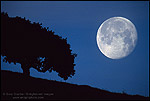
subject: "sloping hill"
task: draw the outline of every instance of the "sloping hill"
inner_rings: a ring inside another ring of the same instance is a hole
[[[48,80],[37,78],[31,77],[27,77],[25,76],[21,73],[12,72],[8,71],[1,71],[1,99],[4,100],[8,99],[9,100],[16,99],[20,100],[21,99],[32,99],[41,100],[62,99],[69,99],[67,100],[74,99],[89,99],[110,100],[130,99],[139,100],[147,100],[150,98],[137,95],[131,95],[116,93],[114,93],[99,89],[84,85],[78,85],[61,82]]]

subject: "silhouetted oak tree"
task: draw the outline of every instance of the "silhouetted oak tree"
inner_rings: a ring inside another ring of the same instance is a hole
[[[76,54],[71,53],[70,45],[67,43],[67,39],[65,39],[57,35],[54,35],[54,31],[50,31],[46,28],[41,26],[43,24],[36,23],[34,22],[32,23],[24,18],[18,17],[18,16],[13,18],[8,16],[8,14],[3,12],[2,14],[1,12],[1,55],[4,56],[4,62],[9,62],[9,63],[13,62],[14,64],[19,63],[20,63],[24,74],[29,76],[30,74],[29,68],[34,68],[38,70],[40,72],[44,72],[48,71],[50,72],[54,71],[58,72],[58,75],[65,80],[69,79],[68,78],[68,77],[72,77],[75,73],[74,66],[75,66],[74,62],[74,58],[78,55]]]

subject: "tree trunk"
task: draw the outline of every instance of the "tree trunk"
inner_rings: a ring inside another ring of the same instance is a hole
[[[25,65],[21,65],[21,67],[23,70],[23,74],[26,76],[30,76],[30,67]]]

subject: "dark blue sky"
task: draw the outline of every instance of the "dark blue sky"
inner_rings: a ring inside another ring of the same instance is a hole
[[[94,2],[90,1],[61,1],[63,2],[57,1],[45,1],[31,2],[21,1],[19,2],[1,1],[1,12],[7,12],[9,16],[14,17],[16,16],[25,17],[33,22],[41,22],[43,27],[49,27],[49,29],[54,31],[56,35],[57,34],[65,38],[67,37],[68,42],[71,46],[72,52],[79,54],[75,60],[75,64],[76,64],[75,68],[76,72],[74,76],[66,81],[67,82],[80,85],[89,85],[98,88],[107,90],[113,92],[121,92],[123,91],[129,94],[137,94],[145,96],[149,96],[149,35],[149,2],[147,1],[95,1]],[[102,22],[111,17],[116,17],[114,16],[119,16],[124,17],[128,19],[133,22],[137,30],[138,35],[138,39],[137,44],[133,52],[128,56],[124,58],[117,60],[110,59],[104,56],[100,51],[97,46],[96,39],[97,31]],[[41,78],[52,80],[63,81],[63,79],[58,76],[55,72],[50,73],[48,72],[44,73],[40,73],[34,69],[30,69],[31,73],[31,76]],[[1,58],[1,70],[9,70],[17,72],[22,72],[20,64],[15,65],[13,64],[3,63]]]

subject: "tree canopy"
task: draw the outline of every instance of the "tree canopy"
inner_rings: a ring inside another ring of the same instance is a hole
[[[36,22],[31,23],[31,21],[24,19],[26,18],[16,17],[9,17],[7,13],[2,12],[1,15],[1,55],[5,57],[3,61],[11,63],[11,62],[15,63],[13,64],[20,63],[23,70],[24,74],[29,75],[29,70],[30,68],[34,68],[38,70],[40,72],[44,72],[48,71],[50,72],[54,71],[58,72],[58,75],[65,80],[69,79],[67,77],[71,77],[75,74],[74,65],[75,67],[74,60],[77,55],[78,54],[72,53],[71,49],[70,48],[70,44],[67,43],[67,39],[65,37],[65,39],[57,35],[55,35],[53,31],[49,31],[48,28],[42,27],[40,23],[34,23]]]

